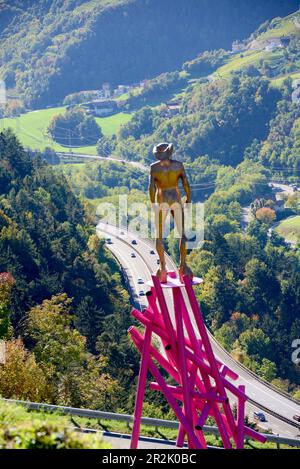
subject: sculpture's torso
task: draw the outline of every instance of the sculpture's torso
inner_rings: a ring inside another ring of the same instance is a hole
[[[168,160],[163,162],[159,161],[151,165],[151,172],[154,178],[155,183],[157,188],[157,198],[156,203],[166,203],[171,206],[175,202],[181,203],[181,196],[178,184],[179,179],[181,176],[183,171],[183,167],[182,163],[175,160]]]

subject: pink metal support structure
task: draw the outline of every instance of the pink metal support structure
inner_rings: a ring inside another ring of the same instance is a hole
[[[238,380],[238,375],[216,359],[192,285],[203,283],[201,279],[184,277],[184,284],[177,278],[175,272],[169,272],[167,283],[161,284],[156,276],[152,275],[152,281],[148,283],[151,288],[147,295],[149,305],[143,312],[133,309],[131,313],[144,327],[144,334],[134,327],[129,328],[131,339],[141,354],[141,362],[137,388],[131,444],[132,449],[137,448],[138,444],[144,396],[147,384],[154,392],[162,392],[179,421],[179,429],[176,446],[182,447],[186,437],[190,449],[207,449],[203,428],[208,417],[214,419],[220,433],[224,448],[243,449],[245,437],[250,437],[261,442],[265,442],[265,437],[253,430],[245,426],[245,405],[247,398],[244,385],[237,386],[232,381]],[[170,385],[165,381],[161,370],[170,375],[176,384]],[[160,343],[159,349],[151,344],[154,334]],[[150,383],[146,383],[148,371],[156,381]],[[232,409],[234,403],[237,408],[237,417],[235,418]],[[184,300],[187,295],[188,301]]]

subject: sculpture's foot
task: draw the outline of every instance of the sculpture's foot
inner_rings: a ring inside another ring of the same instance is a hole
[[[193,279],[193,275],[194,276],[191,270],[187,265],[188,264],[184,264],[179,266],[179,278],[182,283],[183,281],[183,277],[187,275],[188,276],[192,279]]]
[[[167,283],[167,273],[168,273],[166,269],[161,268],[157,270],[156,275],[159,279],[161,283]]]

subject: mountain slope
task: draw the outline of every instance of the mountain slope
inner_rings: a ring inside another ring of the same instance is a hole
[[[7,87],[16,87],[23,96],[27,105],[36,106],[52,104],[60,101],[66,94],[83,89],[98,89],[106,80],[114,85],[124,82],[130,83],[180,66],[183,61],[190,59],[200,51],[221,47],[228,48],[233,40],[247,36],[262,22],[273,16],[287,14],[295,9],[298,1],[291,0],[287,3],[283,1],[268,0],[262,5],[260,0],[247,1],[217,0],[191,0],[187,2],[183,0],[104,0],[100,2],[76,0],[60,1],[56,0],[25,5],[23,13],[17,13],[11,23],[2,32],[0,38],[3,46],[0,57],[0,73],[7,82]]]
[[[32,306],[54,295],[64,292],[74,299],[74,308],[78,319],[79,329],[89,337],[89,346],[93,350],[97,335],[101,332],[102,317],[116,312],[121,309],[122,301],[115,301],[121,292],[118,282],[117,267],[111,258],[107,257],[103,247],[105,240],[98,240],[89,226],[90,221],[86,216],[84,209],[79,200],[75,197],[63,176],[55,174],[48,165],[38,158],[30,159],[11,132],[0,133],[0,272],[10,272],[16,280],[16,285],[13,298],[14,308],[13,325],[18,328],[27,310]]]

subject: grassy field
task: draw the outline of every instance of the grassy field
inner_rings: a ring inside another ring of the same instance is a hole
[[[281,19],[280,20],[275,26],[275,27],[261,34],[257,37],[257,40],[261,40],[270,39],[276,37],[286,36],[296,34],[300,32],[296,25],[295,26],[294,17],[296,17],[300,23],[300,16],[299,12],[297,12],[285,18]]]
[[[300,215],[284,220],[277,226],[276,231],[283,237],[288,241],[296,242],[300,242]]]
[[[229,77],[232,72],[240,70],[247,66],[251,65],[258,66],[261,60],[270,64],[271,65],[275,63],[281,59],[283,54],[283,49],[276,49],[272,51],[267,51],[263,50],[259,51],[248,51],[235,55],[228,59],[227,63],[222,66],[216,70],[213,74],[214,78],[218,78],[225,79]],[[300,72],[294,72],[282,76],[270,79],[270,85],[279,89],[282,85],[285,79],[290,78],[293,80],[300,78]]]
[[[271,84],[273,87],[280,88],[285,80],[288,78],[290,78],[293,80],[300,79],[300,73],[292,73],[273,79],[271,79]]]
[[[258,65],[261,60],[272,63],[274,63],[282,58],[283,54],[283,49],[276,49],[269,51],[263,50],[248,50],[231,56],[224,65],[217,69],[214,75],[217,78],[226,78],[233,72],[250,65]],[[256,37],[254,41],[265,41],[276,37],[300,35],[300,28],[296,26],[294,19],[297,18],[300,26],[300,13],[298,12],[285,18],[278,20],[278,23],[274,25],[274,27]],[[286,77],[296,78],[295,79],[300,77],[300,73],[295,73],[296,72],[271,80],[272,86],[280,87]]]
[[[29,112],[16,118],[8,118],[0,119],[0,131],[8,127],[12,128],[21,142],[25,147],[29,147],[33,149],[42,150],[47,146],[52,148],[56,151],[66,152],[70,149],[60,145],[46,135],[46,130],[51,120],[54,115],[64,113],[66,109],[65,107],[57,107]],[[131,118],[131,114],[127,113],[119,113],[108,117],[96,118],[97,123],[101,126],[104,135],[110,136],[117,132],[121,125],[127,123]],[[72,151],[75,153],[84,153],[94,155],[96,155],[96,145],[92,146],[85,146],[76,148],[72,147]]]
[[[103,118],[97,117],[96,120],[102,129],[104,135],[110,136],[116,133],[120,127],[122,125],[130,121],[132,116],[131,114],[127,113],[120,112],[120,113],[107,117]]]
[[[251,51],[246,51],[242,53],[235,55],[228,59],[227,63],[217,69],[217,70],[213,75],[217,78],[226,78],[234,71],[239,70],[246,66],[253,65],[257,64],[261,59],[265,60],[271,53],[264,50],[260,51],[255,51],[249,50]]]

